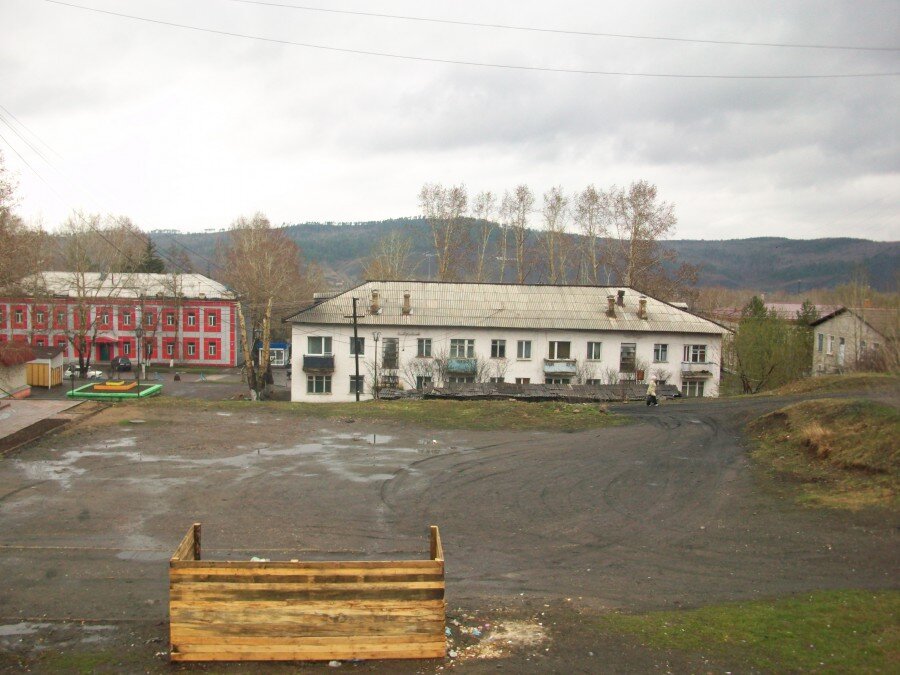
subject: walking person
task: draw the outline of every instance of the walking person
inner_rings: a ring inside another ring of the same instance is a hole
[[[657,385],[655,380],[651,380],[647,390],[646,401],[647,406],[658,406],[657,391]]]

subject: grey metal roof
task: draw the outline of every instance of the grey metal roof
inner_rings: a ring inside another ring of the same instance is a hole
[[[290,317],[290,322],[306,324],[351,324],[352,298],[358,297],[359,324],[364,326],[485,327],[549,330],[629,331],[711,334],[727,334],[729,329],[663,302],[647,296],[647,319],[638,318],[639,301],[643,294],[633,289],[616,287],[497,284],[408,281],[368,281],[333,298],[307,308]],[[616,295],[620,289],[625,291],[624,307],[615,306],[615,318],[607,315],[607,295]],[[373,290],[380,295],[381,312],[373,315],[371,308]],[[411,313],[403,314],[404,295],[409,292]]]
[[[102,274],[95,272],[80,273],[57,271],[46,271],[28,277],[22,281],[23,288],[38,290],[59,297],[77,297],[76,282],[83,284],[85,290],[81,293],[90,297],[117,297],[124,298],[151,297],[161,293],[164,297],[171,296],[175,284],[173,274],[136,273],[120,273]],[[177,287],[181,294],[188,298],[230,299],[235,296],[222,284],[201,274],[177,274]]]

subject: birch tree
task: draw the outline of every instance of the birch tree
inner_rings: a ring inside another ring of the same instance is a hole
[[[553,284],[565,282],[567,275],[567,235],[565,230],[568,208],[568,199],[564,194],[561,187],[553,187],[542,196],[544,204],[541,213],[544,221],[545,229],[543,236],[544,249],[549,281]]]
[[[472,209],[472,215],[477,224],[478,242],[475,275],[475,281],[482,282],[487,280],[486,264],[490,242],[495,229],[493,219],[496,207],[496,197],[491,191],[483,191],[476,195]]]
[[[522,184],[516,187],[512,193],[506,193],[503,204],[504,211],[509,219],[509,227],[512,233],[514,245],[514,256],[516,267],[516,281],[520,284],[524,283],[530,271],[530,254],[528,244],[529,229],[528,231],[529,217],[533,209],[535,199],[533,193],[527,185]]]
[[[463,219],[467,209],[468,199],[466,187],[462,185],[447,187],[437,184],[425,184],[421,190],[419,196],[421,211],[430,228],[437,261],[437,279],[443,281],[455,280],[458,276],[460,262],[465,259],[467,240]]]
[[[365,278],[376,280],[405,280],[412,277],[417,266],[411,264],[411,256],[413,245],[412,237],[399,231],[395,230],[379,241],[371,257],[367,260],[364,272]]]
[[[573,215],[575,223],[583,237],[583,242],[579,264],[578,278],[580,284],[599,284],[598,276],[601,260],[599,246],[600,240],[608,235],[603,219],[602,202],[601,194],[593,185],[589,185],[584,190],[577,194],[573,208]]]
[[[267,388],[267,379],[271,377],[269,366],[269,350],[274,312],[279,307],[296,307],[311,295],[317,276],[316,270],[305,265],[300,248],[281,230],[273,228],[264,214],[258,213],[251,218],[240,217],[231,226],[228,238],[220,253],[225,281],[238,296],[237,314],[246,380],[252,400],[263,399]],[[260,343],[260,351],[256,356],[253,349],[258,339]]]

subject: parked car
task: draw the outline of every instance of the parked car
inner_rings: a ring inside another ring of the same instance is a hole
[[[77,364],[70,364],[65,371],[64,376],[67,380],[73,377],[78,377],[80,374],[79,369]],[[85,376],[89,379],[102,379],[104,375],[103,371],[95,368],[89,368]]]
[[[132,371],[132,364],[130,360],[127,356],[119,356],[112,359],[111,363],[111,367],[114,372]]]

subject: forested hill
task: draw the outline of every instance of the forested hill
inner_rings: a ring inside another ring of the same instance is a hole
[[[799,292],[812,288],[829,288],[848,281],[856,270],[864,270],[873,288],[884,291],[896,291],[900,266],[900,242],[877,242],[861,239],[837,238],[806,240],[767,237],[763,238],[724,240],[671,240],[663,243],[678,254],[679,261],[700,266],[699,285],[750,289],[768,292],[779,291]],[[360,279],[365,260],[380,241],[393,230],[400,230],[413,239],[412,265],[418,266],[412,276],[427,279],[429,259],[424,255],[432,251],[431,231],[421,218],[380,221],[342,224],[309,223],[286,226],[285,230],[302,248],[307,259],[316,261],[325,271],[329,282],[343,285]],[[209,266],[207,259],[214,259],[216,244],[228,234],[220,231],[183,234],[150,233],[157,247],[163,254],[171,250],[191,251],[196,271],[206,273]],[[540,271],[528,281],[540,281]]]

